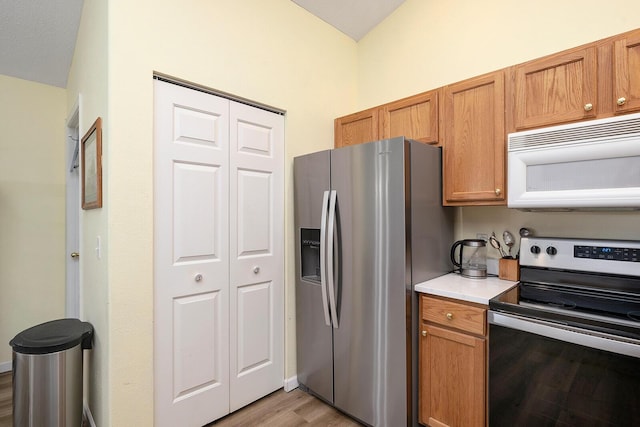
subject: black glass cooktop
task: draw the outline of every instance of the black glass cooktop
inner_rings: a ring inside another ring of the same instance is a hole
[[[490,310],[505,312],[585,329],[636,339],[640,339],[640,279],[632,277],[590,274],[530,268],[521,268],[521,282],[514,288],[489,301]]]

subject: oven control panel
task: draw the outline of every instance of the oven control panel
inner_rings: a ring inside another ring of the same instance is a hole
[[[520,250],[520,266],[527,266],[573,270],[580,271],[640,276],[640,241],[625,241],[582,239],[530,237],[522,238]]]
[[[600,246],[592,246],[574,245],[574,257],[579,258],[586,258],[608,260],[634,262],[640,262],[640,249],[624,247]]]

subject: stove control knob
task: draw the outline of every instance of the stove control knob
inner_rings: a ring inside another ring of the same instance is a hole
[[[530,252],[533,254],[539,254],[541,251],[540,247],[536,245],[535,245],[530,248]]]
[[[556,255],[557,253],[557,249],[555,247],[551,246],[550,246],[546,248],[546,253],[551,256]]]

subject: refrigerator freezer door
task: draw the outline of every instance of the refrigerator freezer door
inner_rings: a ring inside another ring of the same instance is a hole
[[[321,229],[322,216],[326,209],[323,205],[324,192],[330,190],[330,151],[324,151],[299,157],[294,160],[294,189],[295,211],[296,247],[296,326],[298,382],[315,394],[329,402],[333,402],[333,350],[332,327],[325,322],[325,314],[323,308],[323,294],[321,284],[317,281],[302,279],[301,264],[301,229]]]
[[[408,205],[405,196],[405,156],[408,143],[401,138],[332,150],[331,187],[337,192],[337,264],[335,271],[339,327],[334,330],[334,356],[335,406],[372,426],[401,426],[407,424],[407,362],[406,358],[407,334],[406,284],[411,282],[407,275],[405,212]]]

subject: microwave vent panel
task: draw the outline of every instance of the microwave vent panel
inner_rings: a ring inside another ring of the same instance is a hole
[[[640,114],[633,114],[624,116],[588,121],[526,131],[509,134],[508,151],[516,151],[562,145],[578,145],[593,142],[599,142],[605,140],[617,140],[631,138],[636,139],[640,145]]]

